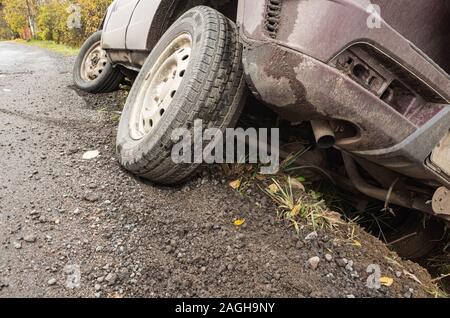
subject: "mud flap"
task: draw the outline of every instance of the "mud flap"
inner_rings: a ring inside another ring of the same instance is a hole
[[[440,187],[435,193],[432,200],[432,208],[435,213],[441,217],[443,217],[448,220],[450,220],[450,190],[444,187]]]
[[[441,141],[436,147],[433,151],[430,160],[433,165],[441,170],[446,176],[450,178],[450,131]],[[449,209],[450,211],[450,206]]]

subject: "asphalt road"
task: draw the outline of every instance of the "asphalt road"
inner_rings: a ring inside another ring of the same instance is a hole
[[[407,269],[426,283],[430,276],[415,264],[399,261],[398,266],[386,260],[385,255],[393,257],[383,244],[364,232],[356,231],[362,247],[355,247],[334,239],[335,232],[321,231],[316,239],[304,240],[314,230],[304,223],[298,236],[284,222],[277,222],[275,208],[265,197],[255,191],[244,198],[232,190],[222,176],[205,174],[178,188],[162,188],[140,181],[123,171],[117,163],[114,146],[118,114],[127,95],[123,92],[95,96],[80,93],[72,88],[71,70],[74,59],[60,56],[35,47],[3,42],[0,46],[0,297],[217,297],[335,297],[396,297],[425,296],[424,288],[405,275],[395,276]],[[377,290],[366,288],[367,266],[373,263],[378,264],[385,275],[396,277],[395,285]],[[81,157],[88,150],[99,150],[100,157],[85,162]],[[317,256],[321,260],[318,269],[311,268],[307,261]],[[244,217],[247,222],[237,229],[232,222],[237,217]]]

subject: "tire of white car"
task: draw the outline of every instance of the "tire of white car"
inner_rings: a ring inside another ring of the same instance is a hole
[[[123,81],[124,77],[120,70],[116,67],[113,67],[106,57],[106,52],[101,47],[101,41],[102,31],[97,31],[87,39],[81,48],[75,62],[73,73],[73,79],[76,87],[83,91],[90,93],[105,93],[114,91],[119,88],[119,84]]]
[[[205,6],[199,6],[188,11],[177,20],[162,37],[147,59],[134,83],[127,100],[118,129],[117,150],[120,163],[130,172],[156,183],[170,185],[181,183],[197,171],[200,163],[175,163],[170,156],[175,143],[171,136],[173,131],[178,128],[183,128],[193,132],[194,121],[201,119],[203,123],[203,129],[213,127],[223,131],[227,128],[235,126],[245,104],[246,88],[242,64],[242,45],[239,40],[238,32],[235,24],[216,10]],[[168,71],[171,75],[167,78],[163,78]],[[170,63],[174,63],[172,74],[170,67]],[[209,145],[205,143],[204,148]]]

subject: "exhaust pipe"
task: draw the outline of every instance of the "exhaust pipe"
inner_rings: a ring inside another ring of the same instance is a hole
[[[336,142],[336,138],[333,130],[331,126],[328,121],[320,120],[312,120],[311,123],[312,127],[315,137],[317,145],[320,149],[328,149],[332,148],[335,144]]]
[[[432,215],[436,215],[433,211],[431,205],[428,204],[429,198],[421,196],[413,196],[409,193],[401,189],[397,191],[391,191],[379,188],[367,183],[365,179],[360,174],[356,164],[352,157],[348,154],[343,152],[342,154],[346,170],[349,178],[357,190],[369,197],[406,208],[421,211]],[[437,215],[443,218],[449,221],[450,217],[445,215]]]

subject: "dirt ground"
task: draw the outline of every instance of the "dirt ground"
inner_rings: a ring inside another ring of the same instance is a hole
[[[430,297],[431,279],[428,273],[416,264],[401,260],[376,239],[358,228],[350,241],[345,228],[338,231],[322,230],[317,233],[305,221],[298,234],[284,222],[277,220],[275,208],[269,199],[256,190],[244,197],[232,189],[221,175],[205,173],[179,188],[160,187],[138,180],[121,169],[115,157],[115,135],[120,111],[126,97],[124,92],[102,95],[84,95],[72,89],[71,70],[73,59],[53,54],[41,49],[12,43],[0,43],[0,297],[356,297]],[[393,284],[376,289],[367,288],[368,271],[379,266],[381,276],[393,279]],[[100,157],[85,162],[81,157],[88,150],[99,150]],[[238,217],[246,219],[244,226],[236,227],[232,222]]]

